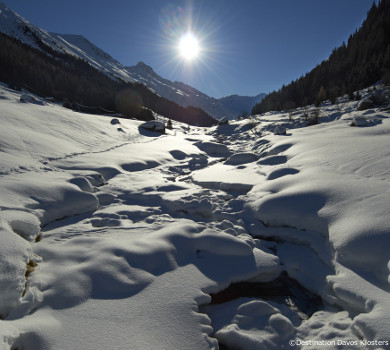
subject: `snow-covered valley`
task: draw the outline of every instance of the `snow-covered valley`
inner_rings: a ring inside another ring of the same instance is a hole
[[[77,113],[36,97],[28,102],[20,102],[21,93],[0,85],[0,236],[0,349],[219,349],[272,349],[291,348],[314,349],[328,348],[357,349],[390,349],[390,221],[390,112],[379,108],[357,111],[357,102],[342,101],[337,105],[324,104],[320,109],[320,124],[304,128],[303,108],[290,114],[274,112],[210,128],[196,128],[177,123],[163,135],[142,130],[139,121]]]

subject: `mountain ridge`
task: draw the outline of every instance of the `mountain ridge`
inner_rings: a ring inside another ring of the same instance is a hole
[[[231,95],[220,98],[215,98],[211,97],[191,86],[185,83],[177,81],[173,81],[163,78],[154,71],[153,68],[142,61],[133,66],[126,66],[126,70],[131,76],[134,79],[145,84],[158,94],[185,107],[189,106],[193,106],[201,108],[214,117],[225,117],[233,119],[245,113],[249,113],[252,107],[262,99],[266,94],[262,93],[252,97],[248,96]]]
[[[152,67],[140,61],[134,66],[125,66],[90,41],[82,35],[52,33],[32,24],[27,20],[10,9],[4,4],[0,2],[0,31],[23,42],[24,43],[40,50],[45,51],[41,46],[46,46],[58,53],[71,55],[87,62],[96,69],[116,80],[134,83],[141,83],[162,97],[172,101],[183,107],[190,106],[200,108],[215,118],[222,118],[235,119],[241,114],[250,112],[251,108],[266,94],[260,94],[254,97],[231,95],[219,99],[211,97],[183,82],[171,81],[162,77],[155,72]]]

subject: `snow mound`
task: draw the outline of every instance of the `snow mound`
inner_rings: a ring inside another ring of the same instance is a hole
[[[294,338],[294,328],[292,323],[287,317],[283,315],[279,309],[271,305],[267,302],[259,300],[250,300],[242,298],[230,303],[222,308],[216,308],[212,312],[215,319],[226,319],[230,323],[221,327],[216,324],[216,331],[215,335],[221,344],[227,344],[231,347],[243,349],[265,348],[268,349],[279,349],[288,346],[288,341]]]
[[[367,97],[358,102],[357,109],[359,111],[361,111],[366,110],[372,108],[374,108],[374,104],[371,98],[369,97]]]
[[[194,145],[198,147],[198,148],[206,153],[211,156],[218,157],[228,157],[231,153],[226,145],[214,142],[209,142],[203,141],[205,142],[198,142]]]
[[[165,124],[161,122],[157,121],[149,121],[140,125],[140,128],[151,131],[156,132],[163,134],[165,133]]]
[[[253,162],[257,160],[257,156],[253,153],[247,152],[243,153],[238,153],[234,154],[228,158],[225,162],[225,164],[232,165],[237,165],[249,163]]]
[[[19,235],[23,238],[30,242],[35,240],[40,231],[40,222],[36,216],[24,211],[18,210],[4,210],[1,214],[3,220],[7,221],[12,231]]]
[[[26,281],[25,280],[26,265],[31,255],[31,247],[28,241],[27,241],[13,231],[8,222],[7,218],[3,219],[3,212],[1,212],[0,221],[0,233],[1,237],[0,254],[0,262],[1,270],[0,277],[0,314],[4,319],[15,307],[19,305],[21,296],[24,290]],[[21,226],[18,222],[18,229]]]
[[[42,178],[37,178],[33,179],[27,174],[21,174],[11,179],[4,179],[3,183],[7,188],[1,202],[12,203],[16,206],[18,202],[23,204],[33,212],[39,219],[42,226],[59,219],[96,210],[99,204],[97,198],[93,193],[81,191],[79,187],[65,182],[63,177],[53,174],[49,174]]]
[[[256,165],[252,164],[248,165],[248,167],[239,168],[224,164],[218,163],[206,168],[195,171],[192,178],[195,183],[208,188],[219,189],[226,191],[248,192],[261,177],[254,171],[248,171],[248,168],[252,170],[256,169]]]
[[[280,168],[282,169],[277,169],[268,174],[267,178],[268,180],[272,180],[280,178],[287,175],[294,175],[300,172],[299,171],[299,170],[292,168]]]

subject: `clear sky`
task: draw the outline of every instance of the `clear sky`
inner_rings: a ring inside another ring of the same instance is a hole
[[[171,0],[64,0],[60,1],[46,0],[1,0],[10,8],[34,24],[48,31],[66,34],[80,34],[105,51],[124,65],[134,65],[140,60],[151,66],[160,75],[165,78],[184,82],[213,97],[219,97],[235,94],[253,96],[259,93],[273,91],[303,75],[329,56],[334,48],[341,45],[363,22],[374,0]],[[188,61],[179,56],[177,47],[181,34],[190,29],[199,40],[200,52],[198,58]]]

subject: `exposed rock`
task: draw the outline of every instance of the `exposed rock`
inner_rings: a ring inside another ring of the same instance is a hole
[[[367,126],[369,123],[365,118],[361,117],[354,117],[351,122],[350,126]]]
[[[113,125],[120,124],[120,122],[118,118],[113,118],[110,123]]]
[[[273,131],[275,135],[285,135],[287,131],[285,127],[279,126],[278,126],[273,130],[275,131]]]
[[[37,101],[34,96],[33,96],[29,94],[25,93],[20,96],[20,102],[28,103],[32,103],[37,102]]]
[[[220,125],[224,125],[229,124],[229,119],[226,117],[224,117],[222,118],[218,121],[219,126]]]
[[[366,110],[367,109],[374,108],[374,103],[371,98],[372,97],[369,97],[365,98],[360,101],[359,102],[357,108],[358,111]]]

